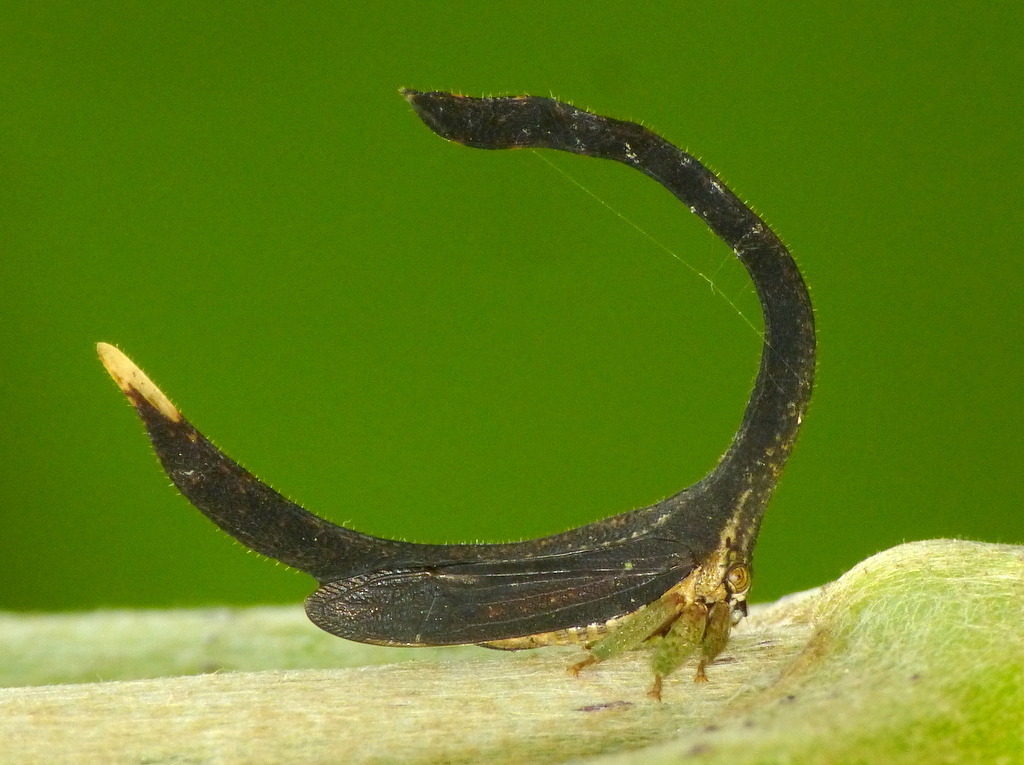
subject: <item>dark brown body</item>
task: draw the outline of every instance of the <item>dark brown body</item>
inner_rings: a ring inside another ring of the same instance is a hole
[[[622,162],[657,180],[694,212],[732,249],[751,275],[764,311],[765,335],[760,369],[739,430],[718,465],[701,481],[655,504],[549,537],[511,544],[427,545],[380,539],[346,529],[313,515],[266,486],[211,445],[128,359],[110,346],[100,347],[106,365],[138,410],[165,470],[182,493],[216,524],[250,548],[314,576],[321,586],[306,602],[308,617],[324,630],[352,640],[389,645],[435,645],[490,642],[500,647],[526,647],[551,641],[544,636],[574,633],[614,621],[647,605],[672,602],[665,612],[675,614],[645,638],[671,636],[674,622],[693,605],[709,620],[741,610],[749,580],[750,558],[764,509],[793,445],[811,394],[815,353],[813,317],[807,291],[792,258],[774,233],[698,161],[639,125],[601,117],[543,97],[472,99],[448,94],[404,92],[425,123],[445,138],[478,148],[549,148]],[[728,584],[741,570],[749,576],[742,589]]]

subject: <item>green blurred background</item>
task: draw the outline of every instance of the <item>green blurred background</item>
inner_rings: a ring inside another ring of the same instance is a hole
[[[94,356],[96,340],[117,343],[223,449],[288,495],[328,518],[374,534],[424,541],[499,541],[548,534],[657,500],[705,474],[728,443],[743,409],[760,350],[756,332],[694,270],[704,274],[756,324],[758,307],[743,270],[695,218],[652,182],[621,166],[561,155],[474,151],[444,143],[422,126],[396,92],[402,86],[478,94],[549,93],[602,113],[644,122],[707,161],[782,234],[805,271],[819,319],[820,377],[803,436],[763,527],[756,560],[759,601],[829,581],[863,557],[906,540],[946,536],[1022,544],[1021,251],[1024,244],[1024,65],[1017,3],[857,3],[653,3],[642,6],[552,1],[480,13],[480,4],[372,3],[6,3],[0,30],[0,286],[2,300],[0,609],[36,609],[298,602],[313,582],[250,553],[218,531],[167,486],[135,417]],[[618,214],[678,255],[675,259]]]

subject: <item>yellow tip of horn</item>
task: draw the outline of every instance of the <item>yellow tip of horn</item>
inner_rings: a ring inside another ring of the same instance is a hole
[[[140,396],[167,418],[174,421],[181,421],[181,415],[166,396],[123,352],[108,343],[100,342],[96,348],[100,359],[107,371],[121,389],[130,399],[134,398],[133,394]]]

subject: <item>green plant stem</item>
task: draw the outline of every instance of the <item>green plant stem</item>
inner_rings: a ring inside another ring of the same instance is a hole
[[[370,763],[545,762],[678,763],[1016,762],[1024,748],[1024,548],[938,540],[903,545],[866,560],[830,586],[755,609],[709,672],[710,683],[696,686],[684,669],[665,682],[664,704],[648,699],[648,658],[642,651],[595,666],[574,679],[564,669],[581,655],[574,648],[507,653],[474,649],[383,649],[347,643],[316,632],[297,607],[66,615],[6,615],[0,618],[0,681],[24,686],[0,689],[0,735],[5,763],[64,762],[209,762]]]

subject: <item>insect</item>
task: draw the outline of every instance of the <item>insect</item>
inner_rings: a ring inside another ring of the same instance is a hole
[[[373,537],[333,524],[283,497],[215,448],[123,352],[103,342],[97,347],[101,360],[139,414],[166,473],[185,497],[222,529],[249,548],[315,577],[320,587],[305,601],[308,618],[325,631],[354,641],[393,646],[476,644],[508,650],[562,643],[583,643],[589,654],[572,671],[638,647],[652,647],[653,697],[661,697],[662,679],[690,659],[697,661],[695,681],[706,681],[706,667],[725,647],[731,628],[746,612],[746,598],[751,581],[751,556],[764,510],[790,452],[810,399],[815,365],[815,332],[810,298],[794,261],[778,237],[713,174],[692,157],[640,125],[600,116],[545,97],[470,98],[441,92],[402,92],[425,124],[447,140],[483,149],[546,148],[617,161],[638,169],[673,193],[729,246],[751,275],[764,313],[764,340],[759,370],[739,430],[719,463],[699,482],[654,504],[548,537],[509,544],[417,544]]]

